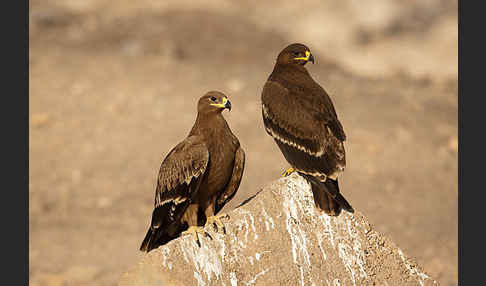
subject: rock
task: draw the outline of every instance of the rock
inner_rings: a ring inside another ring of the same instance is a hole
[[[228,286],[245,285],[420,285],[438,285],[415,263],[406,257],[400,249],[384,236],[376,232],[363,215],[358,212],[354,214],[343,212],[337,217],[331,217],[315,209],[310,187],[304,179],[295,173],[288,177],[279,179],[263,189],[230,213],[231,218],[226,223],[227,235],[216,233],[212,230],[208,230],[213,239],[202,238],[202,246],[198,247],[191,236],[181,237],[143,256],[140,262],[122,276],[119,282],[119,286],[138,285],[224,285]]]

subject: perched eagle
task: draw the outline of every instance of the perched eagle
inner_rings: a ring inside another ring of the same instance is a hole
[[[231,103],[223,93],[215,91],[210,91],[199,99],[197,116],[196,121],[187,138],[172,149],[163,161],[159,171],[155,196],[155,204],[152,216],[151,225],[140,247],[140,251],[149,251],[181,235],[188,234],[194,235],[196,242],[200,245],[198,234],[208,235],[201,225],[206,221],[205,226],[212,225],[224,231],[224,226],[220,218],[227,215],[216,215],[228,201],[234,197],[242,179],[245,161],[245,154],[240,145],[238,138],[233,134],[221,113],[225,109],[231,110]]]
[[[284,173],[287,174],[296,171],[311,183],[315,204],[329,215],[338,215],[344,209],[350,212],[354,212],[353,208],[340,193],[338,183],[338,177],[345,167],[345,155],[344,142],[346,138],[343,128],[337,117],[332,101],[326,92],[310,75],[304,66],[309,61],[314,62],[314,58],[309,49],[304,44],[291,44],[281,51],[278,56],[273,70],[263,88],[262,95],[262,112],[265,128],[268,134],[272,136],[286,159],[292,167]]]

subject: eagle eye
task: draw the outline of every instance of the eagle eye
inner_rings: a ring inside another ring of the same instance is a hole
[[[299,54],[299,52],[293,52],[294,57],[295,56],[298,56]]]
[[[217,98],[213,96],[209,99],[214,102],[218,99]]]

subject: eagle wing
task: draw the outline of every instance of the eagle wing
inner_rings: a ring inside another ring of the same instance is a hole
[[[180,220],[198,190],[205,175],[209,159],[209,152],[202,138],[198,136],[190,136],[174,147],[165,158],[162,163],[159,171],[155,196],[154,208],[150,227],[139,249],[147,252],[171,240],[181,229]]]
[[[245,163],[245,154],[242,148],[240,147],[236,150],[233,168],[232,175],[229,182],[224,189],[218,196],[215,207],[215,215],[224,207],[224,205],[228,202],[233,198],[240,185],[243,174]]]
[[[331,101],[326,92],[317,84],[311,89],[300,89],[296,87],[289,89],[278,82],[269,80],[265,85],[262,92],[262,113],[266,131],[273,137],[288,162],[298,171],[324,179],[328,176],[334,179],[339,171],[343,170],[345,166],[345,152],[343,143],[346,137],[341,124],[338,119]]]
[[[159,172],[158,177],[151,228],[157,228],[162,225],[167,225],[181,217],[197,191],[206,172],[209,160],[209,152],[202,138],[198,136],[190,136],[174,147],[162,162]]]

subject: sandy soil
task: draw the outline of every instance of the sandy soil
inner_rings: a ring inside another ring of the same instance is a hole
[[[366,215],[378,231],[389,237],[443,285],[457,285],[457,96],[457,1],[369,1],[365,7],[354,1],[280,1],[278,6],[266,1],[193,1],[189,4],[178,1],[127,1],[89,0],[30,0],[30,146],[29,150],[30,214],[30,285],[115,285],[120,275],[141,257],[138,248],[150,221],[156,177],[161,161],[170,149],[187,135],[195,119],[197,98],[209,90],[221,90],[230,97],[234,110],[224,115],[246,151],[247,159],[245,174],[239,192],[226,209],[230,210],[271,180],[276,179],[287,165],[274,142],[264,131],[260,107],[260,90],[273,67],[276,54],[288,43],[299,41],[309,45],[317,61],[307,69],[324,86],[332,98],[347,135],[347,169],[341,181],[342,191],[354,207]]]

